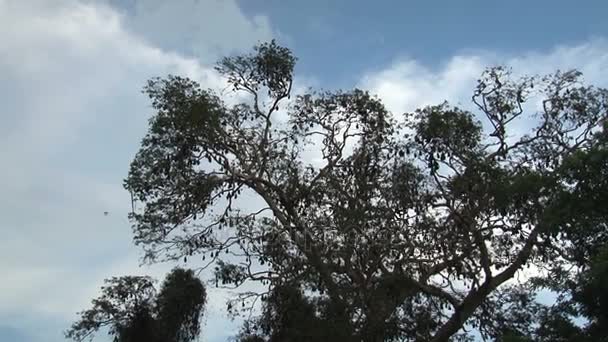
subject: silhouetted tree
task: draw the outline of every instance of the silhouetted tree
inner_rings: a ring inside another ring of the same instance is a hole
[[[187,342],[192,341],[200,334],[200,319],[203,314],[206,301],[206,290],[193,271],[176,268],[168,274],[161,287],[160,291],[157,295],[152,278],[143,276],[132,276],[116,277],[106,280],[106,284],[102,289],[102,295],[92,301],[92,308],[80,313],[80,318],[66,333],[66,337],[78,341],[82,341],[93,338],[93,334],[106,326],[116,342]]]
[[[200,319],[206,303],[206,291],[204,286],[199,279],[195,277],[192,270],[176,269],[167,275],[156,299],[156,316],[161,333],[160,334],[165,341],[184,342],[192,341],[200,334]]]
[[[274,287],[267,298],[265,298],[262,313],[259,317],[246,321],[238,339],[240,342],[260,340],[273,342],[286,341],[353,341],[353,335],[344,310],[337,310],[331,306],[331,302],[320,298],[307,298],[297,284],[283,284]]]
[[[557,248],[548,245],[554,255],[552,263],[546,265],[546,272],[534,278],[529,283],[529,288],[520,295],[527,298],[527,305],[517,307],[497,306],[521,317],[528,329],[516,328],[518,336],[532,341],[608,341],[608,247],[608,207],[602,204],[608,202],[608,137],[605,125],[603,130],[598,130],[593,136],[593,144],[588,148],[576,150],[566,157],[560,167],[560,173],[564,176],[562,180],[568,187],[556,197],[552,207],[554,221],[551,236],[562,244]],[[532,298],[538,289],[549,289],[558,296],[556,302],[549,306],[535,304]],[[513,322],[506,318],[503,322]]]
[[[289,50],[273,42],[259,45],[252,54],[222,59],[216,69],[236,92],[250,96],[241,103],[230,106],[211,91],[201,89],[195,81],[175,76],[151,80],[145,89],[155,111],[141,148],[133,160],[125,186],[143,206],[133,214],[135,243],[144,247],[149,261],[197,257],[216,262],[216,281],[236,287],[247,281],[261,281],[279,299],[281,284],[298,284],[299,294],[294,294],[310,324],[315,324],[323,311],[306,306],[314,297],[337,311],[353,340],[382,341],[387,339],[447,341],[468,325],[496,338],[511,328],[500,322],[508,313],[486,309],[493,303],[504,303],[512,289],[508,283],[518,271],[530,266],[565,273],[568,279],[576,279],[578,270],[566,268],[594,251],[588,240],[600,241],[607,236],[605,218],[592,209],[583,220],[578,218],[580,209],[600,207],[603,194],[596,194],[578,203],[578,189],[595,187],[575,161],[577,156],[599,148],[606,130],[608,91],[582,85],[578,71],[560,72],[544,77],[514,78],[506,68],[489,68],[479,80],[472,97],[479,115],[444,103],[423,108],[401,118],[393,116],[378,99],[362,90],[313,93],[291,97],[293,69],[296,60]],[[239,210],[237,198],[244,193],[256,196],[262,204],[260,210]],[[269,335],[299,331],[288,319]],[[283,318],[271,303],[267,308],[282,322]],[[317,147],[318,159],[310,159],[310,146]],[[593,181],[606,182],[597,173]],[[605,159],[599,162],[605,172]]]

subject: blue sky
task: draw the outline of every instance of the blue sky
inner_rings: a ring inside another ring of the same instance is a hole
[[[272,0],[239,1],[246,13],[267,15],[280,32],[286,35],[301,59],[301,66],[305,72],[320,75],[328,75],[328,82],[347,87],[358,79],[361,71],[378,69],[398,58],[408,57],[418,60],[432,67],[442,63],[449,57],[470,49],[490,50],[496,53],[519,53],[523,51],[550,49],[559,44],[575,44],[594,36],[604,36],[608,31],[608,27],[602,18],[608,6],[602,1],[589,2],[585,5],[574,1],[492,1],[401,1],[395,0],[375,2],[339,0],[331,1],[315,0],[303,2]]]
[[[560,69],[578,68],[583,71],[587,82],[608,87],[608,28],[603,17],[608,11],[607,2],[535,1],[484,2],[480,1],[365,1],[193,0],[171,1],[151,0],[0,0],[0,117],[0,154],[4,167],[0,169],[0,273],[0,341],[47,342],[63,341],[62,332],[75,317],[75,312],[85,308],[105,277],[127,274],[149,274],[161,278],[171,265],[138,268],[140,252],[133,246],[126,215],[130,208],[129,196],[120,186],[146,127],[151,108],[140,91],[147,78],[172,73],[193,77],[206,87],[221,88],[224,82],[213,72],[212,63],[222,55],[249,49],[256,42],[275,38],[293,48],[300,60],[297,69],[297,89],[309,87],[338,88],[363,87],[379,95],[391,110],[398,113],[447,99],[468,107],[472,85],[485,66],[507,63],[517,73],[545,73]],[[234,332],[237,325],[226,318],[223,303],[228,293],[212,290],[203,341],[223,341]]]

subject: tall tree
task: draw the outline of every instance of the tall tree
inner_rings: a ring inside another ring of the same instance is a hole
[[[202,283],[195,275],[193,271],[176,268],[168,274],[157,295],[154,282],[150,277],[140,276],[132,276],[116,277],[106,280],[106,286],[102,287],[102,293],[100,297],[93,300],[91,308],[80,313],[80,317],[66,333],[66,337],[78,341],[92,339],[95,332],[102,328],[108,328],[110,334],[116,342],[187,342],[192,341],[200,334],[200,322],[206,302],[206,290]]]
[[[581,84],[580,73],[572,70],[542,77],[514,78],[506,68],[490,68],[480,77],[472,98],[478,112],[474,113],[444,103],[423,108],[402,117],[394,117],[377,98],[360,89],[344,92],[314,92],[290,98],[296,57],[274,42],[258,45],[252,54],[223,58],[216,67],[236,92],[249,95],[248,100],[232,106],[190,79],[174,76],[150,81],[145,89],[155,111],[142,145],[132,163],[125,186],[143,206],[133,214],[135,243],[144,247],[149,261],[198,257],[217,262],[216,279],[226,285],[238,286],[247,281],[261,281],[272,289],[281,284],[298,284],[304,296],[329,302],[339,317],[346,317],[350,336],[362,341],[382,341],[386,339],[447,341],[468,325],[493,334],[502,316],[484,309],[510,287],[506,284],[524,267],[548,268],[555,262],[570,264],[568,256],[577,252],[573,245],[589,234],[586,230],[569,232],[567,219],[577,214],[563,210],[564,195],[575,194],[568,163],[572,156],[598,147],[597,134],[606,128],[608,91]],[[261,209],[249,211],[239,208],[237,198],[245,192],[258,197]],[[307,157],[312,147],[319,153],[315,161]],[[606,224],[592,226],[606,236]],[[528,131],[513,128],[524,121]]]

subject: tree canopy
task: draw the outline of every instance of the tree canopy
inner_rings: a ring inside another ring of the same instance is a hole
[[[195,275],[193,271],[176,268],[167,275],[159,291],[155,290],[153,278],[145,276],[132,276],[114,277],[106,281],[106,285],[102,289],[101,296],[93,300],[91,308],[80,313],[80,318],[66,333],[66,337],[82,342],[88,338],[92,339],[94,333],[105,327],[109,328],[109,333],[116,342],[191,342],[199,335],[201,329],[200,322],[206,302],[206,290],[202,283]]]
[[[291,95],[296,57],[273,41],[258,45],[251,54],[223,58],[215,69],[244,100],[234,106],[189,78],[174,76],[152,79],[145,88],[154,110],[147,133],[132,163],[125,184],[140,208],[132,213],[134,241],[144,249],[147,261],[201,259],[214,266],[217,286],[239,286],[247,282],[261,282],[268,291],[244,293],[229,303],[229,309],[248,308],[260,298],[264,301],[261,318],[248,321],[242,334],[244,341],[297,339],[382,341],[387,340],[440,341],[469,339],[466,329],[477,329],[483,336],[507,340],[524,339],[542,333],[533,322],[543,317],[556,323],[550,326],[582,332],[570,319],[580,314],[589,320],[588,331],[603,329],[606,316],[606,206],[607,154],[606,149],[608,90],[585,85],[578,71],[557,72],[551,75],[515,77],[508,68],[494,67],[483,72],[472,94],[473,112],[444,103],[397,115],[387,110],[381,100],[363,90],[311,92]],[[562,309],[541,307],[530,296],[541,287],[563,293]],[[530,267],[537,277],[523,285],[516,282],[516,275]],[[256,198],[256,209],[238,198]],[[167,325],[174,328],[184,321],[180,319]],[[332,332],[331,338],[318,332]]]

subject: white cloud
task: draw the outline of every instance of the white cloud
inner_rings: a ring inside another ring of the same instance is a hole
[[[461,99],[466,92],[470,92],[471,87],[462,87],[470,84],[484,67],[478,57],[473,56],[469,58],[455,57],[440,70],[436,71],[431,70],[414,60],[399,61],[387,69],[372,73],[363,77],[360,86],[379,96],[388,108],[396,113],[410,111],[422,106],[440,102],[444,99],[451,98]]]
[[[401,59],[386,68],[368,73],[362,77],[359,86],[379,96],[390,110],[397,114],[412,111],[423,106],[440,103],[445,100],[471,109],[471,97],[476,80],[487,66],[504,65],[512,67],[514,73],[531,75],[552,73],[558,69],[567,70],[574,68],[584,72],[584,78],[588,83],[600,86],[608,86],[608,41],[601,39],[593,39],[585,43],[573,46],[559,46],[549,51],[534,51],[522,55],[500,56],[488,51],[479,51],[453,56],[443,64],[436,68],[431,68],[413,59]]]
[[[185,0],[175,1],[153,0],[133,0],[125,7],[125,12],[129,14],[126,23],[127,28],[156,46],[169,50],[181,51],[189,55],[196,55],[204,60],[213,62],[217,58],[237,50],[248,49],[257,42],[271,39],[274,35],[267,17],[262,16],[246,17],[239,7],[236,1],[210,0]],[[110,0],[110,3],[120,4],[125,2]]]
[[[138,250],[131,245],[131,231],[125,215],[130,209],[129,195],[122,190],[122,179],[147,127],[149,104],[139,91],[148,78],[172,73],[192,77],[206,87],[221,89],[225,84],[208,64],[155,44],[153,33],[144,37],[131,25],[138,21],[152,25],[157,18],[142,9],[134,19],[105,3],[77,1],[36,1],[0,0],[0,87],[3,109],[0,115],[3,123],[0,127],[0,152],[4,168],[0,169],[0,228],[4,235],[0,243],[0,270],[4,276],[0,286],[0,316],[5,323],[28,332],[33,341],[62,340],[60,331],[67,327],[75,312],[84,308],[96,293],[103,279],[113,275],[145,273],[160,277],[171,265],[138,269]],[[218,51],[248,48],[248,40],[266,40],[271,33],[264,17],[250,19],[243,15],[234,1],[200,2],[189,18],[193,23],[202,12],[213,20],[218,31],[195,41],[202,49],[199,58],[210,61]],[[172,31],[171,19],[184,25],[183,18],[165,18],[164,32]],[[213,327],[222,333],[223,319],[210,318]],[[33,329],[27,322],[50,322],[48,327]],[[208,313],[213,317],[222,317],[217,312],[221,305],[214,303]],[[179,36],[184,27],[177,27],[173,37]],[[171,33],[162,39],[172,40]]]

